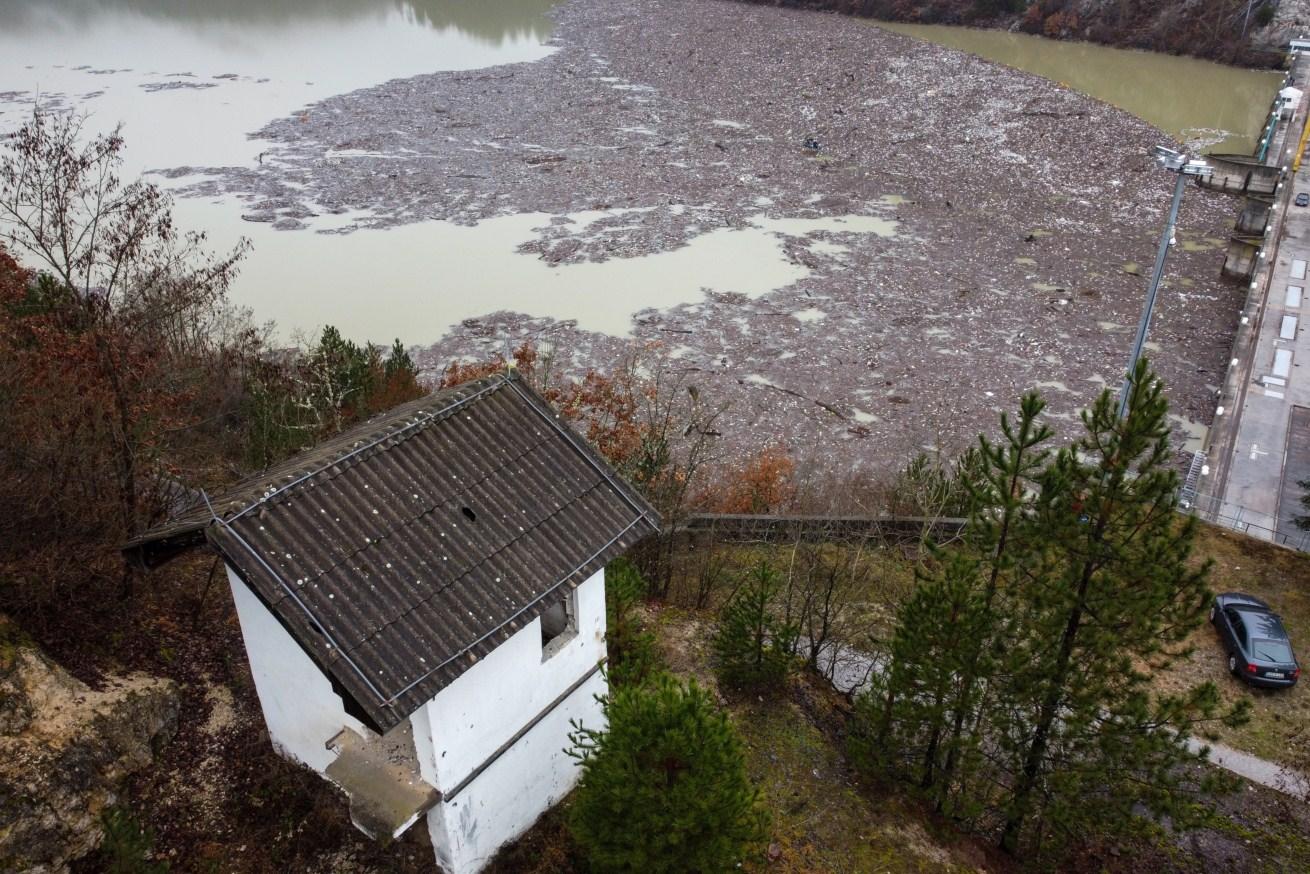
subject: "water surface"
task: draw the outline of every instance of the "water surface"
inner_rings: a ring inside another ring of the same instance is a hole
[[[125,178],[170,167],[248,167],[261,161],[268,144],[250,136],[270,121],[297,114],[318,100],[395,79],[446,70],[466,70],[539,60],[550,54],[552,0],[0,0],[0,135],[21,123],[35,104],[87,113],[92,132],[123,124],[127,143]],[[756,297],[809,276],[813,269],[789,256],[784,244],[803,247],[829,270],[845,269],[843,257],[871,237],[895,236],[895,222],[866,215],[821,220],[756,216],[744,227],[706,232],[681,249],[644,256],[554,267],[519,248],[552,219],[542,214],[505,215],[471,227],[432,222],[343,234],[314,233],[351,220],[351,216],[313,218],[309,230],[284,232],[240,218],[251,207],[232,198],[186,198],[176,204],[179,226],[207,231],[217,248],[249,236],[255,246],[232,290],[233,301],[251,308],[257,321],[275,321],[285,339],[331,322],[357,340],[431,342],[460,320],[503,309],[576,321],[582,327],[619,335],[631,329],[633,312],[698,301],[707,289]],[[1135,112],[1178,136],[1196,127],[1220,127],[1247,135],[1257,128],[1277,78],[1195,61],[957,28],[894,26],[897,30],[952,44],[1062,81]],[[367,154],[367,144],[343,143],[330,149],[337,155]],[[804,325],[828,314],[816,307],[791,314]],[[874,211],[893,211],[905,198],[887,194]],[[580,230],[604,213],[567,216]],[[719,118],[716,127],[739,129],[742,122]]]
[[[551,0],[0,0],[0,132],[11,129],[30,113],[34,98],[51,109],[71,107],[88,114],[92,129],[105,129],[122,122],[128,145],[128,174],[178,165],[225,166],[254,163],[263,148],[247,134],[313,101],[393,79],[444,70],[463,70],[538,59],[549,54]]]
[[[273,230],[269,225],[234,221],[200,200],[182,200],[176,206],[183,225],[205,220],[214,245],[231,246],[244,234],[255,243],[231,296],[254,309],[258,320],[275,320],[286,340],[327,320],[355,339],[388,342],[399,332],[405,341],[432,341],[461,320],[504,311],[571,320],[583,329],[621,336],[631,332],[633,313],[648,308],[665,309],[702,300],[705,289],[755,298],[811,275],[811,269],[789,257],[783,246],[788,238],[821,255],[836,244],[813,234],[838,235],[855,246],[868,237],[895,238],[898,227],[894,220],[864,215],[806,219],[773,219],[758,214],[741,228],[718,228],[699,235],[684,246],[639,257],[550,265],[536,254],[517,252],[518,247],[537,238],[539,229],[566,219],[576,233],[587,234],[593,223],[630,210],[589,211],[558,217],[543,213],[522,213],[487,219],[469,227],[442,221],[423,221],[385,229],[360,229],[344,235]],[[312,227],[327,231],[332,223],[349,224],[353,215],[317,219]],[[795,315],[803,321],[811,320],[803,310]]]
[[[1207,151],[1251,153],[1255,147],[1282,79],[1282,73],[1235,68],[1197,59],[1109,47],[1084,42],[1052,40],[1032,35],[954,26],[876,22],[878,27],[960,50],[1048,78],[1132,113],[1181,141],[1192,141]]]

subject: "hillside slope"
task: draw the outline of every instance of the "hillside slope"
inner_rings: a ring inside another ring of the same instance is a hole
[[[1076,39],[1116,46],[1195,56],[1226,63],[1258,67],[1279,66],[1288,37],[1301,33],[1310,22],[1310,4],[1303,0],[1254,0],[1249,9],[1246,0],[1064,0],[976,0],[746,0],[757,3],[834,12],[891,21],[966,25],[1026,32],[1058,39]]]

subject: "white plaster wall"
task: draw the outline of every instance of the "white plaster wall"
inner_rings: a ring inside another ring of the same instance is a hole
[[[448,793],[605,656],[605,602],[603,569],[576,589],[576,634],[543,661],[539,620],[527,626],[472,667],[411,716],[420,773],[424,780]],[[451,874],[473,874],[484,866],[501,846],[520,835],[572,788],[579,775],[575,760],[564,754],[572,719],[591,727],[603,724],[603,713],[595,698],[606,691],[604,678],[597,672],[458,794],[429,811],[427,819],[438,862]],[[323,774],[336,755],[325,744],[345,726],[366,737],[371,731],[349,714],[325,675],[229,566],[228,575],[253,676],[272,743],[278,752]]]
[[[539,620],[530,624],[480,661],[414,715],[416,746],[423,778],[447,794],[605,656],[605,614],[603,569],[576,589],[576,635],[543,662]],[[501,845],[525,831],[537,817],[570,789],[577,778],[576,761],[564,754],[571,718],[592,726],[602,722],[601,710],[594,697],[605,692],[604,678],[597,673],[465,788],[453,801],[441,803],[429,813],[429,827],[441,864],[452,874],[466,874],[479,870]],[[431,739],[431,745],[419,740],[420,733]],[[425,720],[430,731],[419,731]]]
[[[448,874],[477,874],[502,846],[518,837],[532,825],[542,813],[566,795],[581,775],[576,761],[565,753],[572,719],[590,727],[600,727],[605,721],[596,696],[606,692],[605,680],[599,671],[450,801],[440,803],[428,813],[429,830],[439,863]]]
[[[479,661],[425,705],[432,743],[429,763],[420,763],[424,778],[446,793],[605,656],[604,570],[600,570],[576,589],[578,633],[552,656],[543,662],[539,620],[531,623]],[[425,751],[419,750],[421,760]]]
[[[370,733],[361,722],[346,713],[342,700],[332,689],[329,681],[299,645],[229,566],[227,571],[256,688],[272,743],[282,756],[302,763],[322,774],[336,756],[324,745],[346,726],[366,737]]]

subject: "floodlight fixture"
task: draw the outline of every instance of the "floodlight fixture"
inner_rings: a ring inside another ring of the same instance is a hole
[[[1183,166],[1187,159],[1184,153],[1162,146],[1158,145],[1154,147],[1153,153],[1157,162],[1165,169],[1173,171],[1177,171]]]

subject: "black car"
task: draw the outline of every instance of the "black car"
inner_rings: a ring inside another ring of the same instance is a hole
[[[1310,193],[1303,192],[1296,195],[1295,200],[1295,205],[1298,207],[1304,207],[1310,205]]]
[[[1299,677],[1300,669],[1292,650],[1290,639],[1278,615],[1263,601],[1253,596],[1240,593],[1225,593],[1217,596],[1211,608],[1210,617],[1228,654],[1228,670],[1252,685],[1275,688],[1291,687]]]

